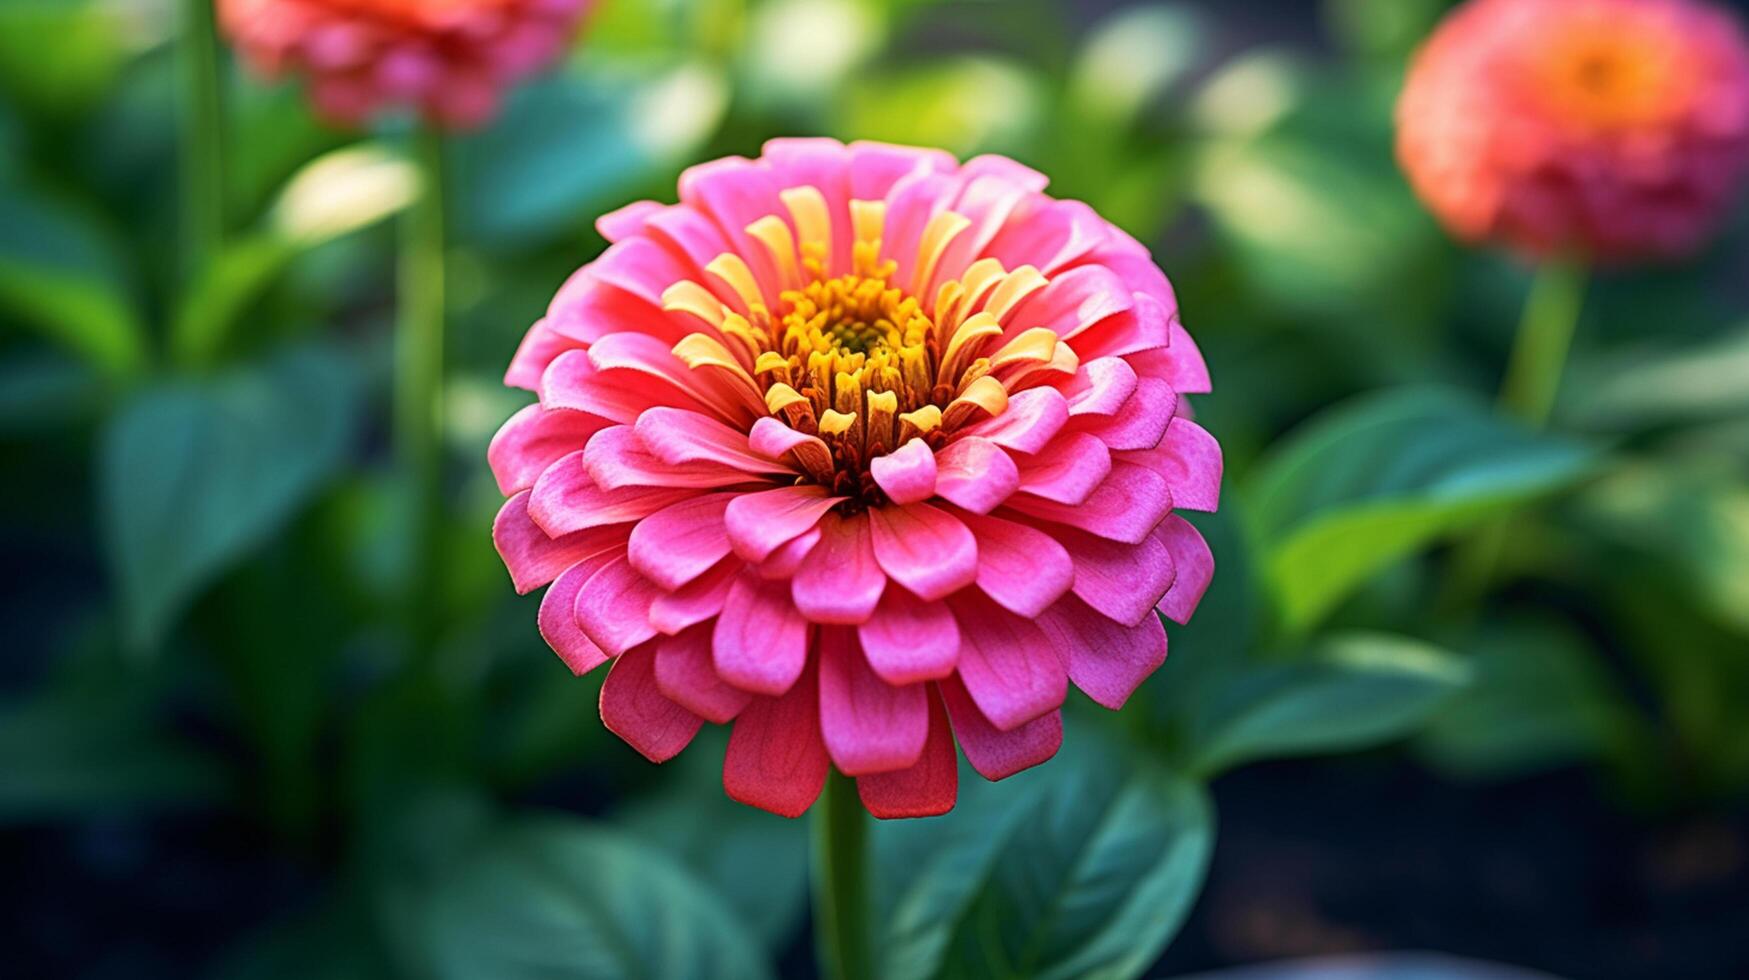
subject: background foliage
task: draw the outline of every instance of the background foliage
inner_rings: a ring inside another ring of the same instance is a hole
[[[708,743],[658,771],[599,729],[596,678],[574,680],[535,635],[533,598],[514,598],[487,536],[498,496],[484,465],[486,440],[525,397],[498,382],[517,340],[567,274],[602,248],[592,217],[637,196],[669,197],[681,167],[785,133],[874,138],[1015,155],[1153,246],[1211,363],[1216,389],[1195,408],[1228,451],[1224,510],[1201,522],[1221,565],[1214,588],[1161,671],[1120,716],[1076,704],[1063,759],[995,786],[968,779],[953,815],[877,829],[877,930],[882,976],[1132,977],[1294,954],[1426,945],[1590,976],[1687,976],[1749,958],[1728,917],[1743,901],[1749,737],[1749,238],[1740,211],[1714,249],[1685,266],[1608,273],[1593,286],[1569,383],[1547,432],[1508,422],[1490,404],[1530,271],[1504,256],[1455,248],[1420,210],[1393,166],[1389,113],[1406,57],[1446,5],[1435,0],[1080,3],[895,0],[608,0],[563,70],[517,94],[499,123],[452,145],[456,190],[446,551],[437,664],[414,670],[393,599],[408,573],[409,508],[384,452],[395,216],[417,193],[397,129],[350,137],[318,126],[296,90],[227,73],[233,238],[205,269],[176,266],[174,16],[153,0],[0,0],[0,541],[12,576],[0,608],[0,848],[9,954],[25,976],[455,977],[808,976],[806,828],[724,800]],[[1481,822],[1527,894],[1440,863],[1432,878],[1369,872],[1371,854],[1466,853]],[[1505,523],[1495,575],[1467,575],[1452,548]],[[1541,932],[1517,943],[1477,908],[1527,908]],[[1311,849],[1258,873],[1282,848],[1257,835],[1276,825]],[[1332,864],[1371,893],[1309,893]],[[1625,906],[1579,901],[1607,886]]]

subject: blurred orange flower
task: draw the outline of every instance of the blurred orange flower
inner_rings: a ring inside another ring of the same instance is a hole
[[[1695,0],[1471,0],[1448,16],[1414,60],[1397,109],[1399,158],[1418,195],[1457,237],[1472,241],[1493,240],[1534,256],[1567,251],[1604,262],[1678,256],[1702,245],[1749,167],[1749,44],[1733,16]]]
[[[557,60],[593,0],[217,0],[221,28],[254,67],[271,78],[290,73],[308,78],[312,100],[322,116],[346,125],[361,125],[379,111],[402,108],[417,109],[429,123],[450,129],[475,127],[491,119],[507,86]]]

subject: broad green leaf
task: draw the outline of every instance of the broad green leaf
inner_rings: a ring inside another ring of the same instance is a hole
[[[874,944],[884,954],[879,976],[908,980],[955,977],[1124,978],[1140,976],[1177,932],[1201,888],[1215,832],[1203,788],[1113,749],[1072,751],[1032,771],[996,784],[984,784],[968,772],[962,777],[960,805],[945,817],[880,825],[877,831],[875,873],[883,924]]]
[[[111,244],[99,222],[80,206],[12,181],[0,181],[0,317],[31,327],[109,374],[127,374],[143,363],[145,335]]]
[[[1382,634],[1350,633],[1327,638],[1312,655],[1302,660],[1259,666],[1232,677],[1198,716],[1193,748],[1197,771],[1211,774],[1257,759],[1349,751],[1371,747],[1409,735],[1469,682],[1470,671],[1463,661],[1444,651],[1410,638]]]
[[[501,117],[486,131],[455,143],[453,193],[461,236],[497,246],[523,245],[586,228],[597,213],[623,204],[628,196],[675,168],[714,132],[727,104],[728,91],[721,74],[700,64],[684,64],[670,70],[654,72],[623,64],[620,71],[565,72],[524,87],[510,99]]]
[[[755,939],[738,924],[720,899],[661,852],[608,829],[570,820],[546,818],[525,821],[488,836],[473,852],[462,857],[427,898],[420,920],[431,975],[442,980],[613,980],[683,977],[693,980],[761,978],[771,974]]]
[[[96,814],[112,815],[123,811],[210,803],[222,797],[226,788],[224,769],[217,761],[162,731],[147,700],[134,695],[120,680],[110,680],[108,688],[52,690],[29,700],[0,703],[0,823],[59,819]]]
[[[41,432],[88,419],[103,403],[104,386],[100,377],[84,363],[59,352],[14,353],[0,364],[0,435]]]
[[[150,648],[185,603],[215,576],[278,529],[340,466],[352,441],[360,385],[352,363],[333,351],[301,350],[281,357],[261,367],[237,371],[204,383],[178,382],[146,390],[113,419],[103,439],[98,464],[99,493],[110,559],[120,593],[126,638],[134,648]]]
[[[1471,776],[1514,777],[1603,756],[1614,727],[1627,723],[1618,696],[1600,665],[1600,655],[1580,634],[1552,623],[1515,622],[1487,625],[1460,648],[1471,651],[1472,683],[1449,700],[1415,741],[1418,752],[1446,771]]]
[[[1576,481],[1594,466],[1596,452],[1568,440],[1523,429],[1459,392],[1439,388],[1407,388],[1366,396],[1332,410],[1285,438],[1249,484],[1267,570],[1287,629],[1299,632],[1316,622],[1369,576],[1436,539],[1505,512]]]
[[[8,0],[0,5],[0,89],[19,103],[47,114],[66,114],[86,108],[112,84],[132,51],[128,6],[91,0]]]

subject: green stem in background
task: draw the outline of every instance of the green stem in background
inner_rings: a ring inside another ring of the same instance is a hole
[[[395,356],[394,424],[395,445],[411,506],[407,609],[410,629],[419,656],[428,657],[436,638],[442,603],[441,539],[443,528],[442,418],[446,304],[445,299],[446,197],[443,141],[437,132],[421,128],[412,139],[412,158],[421,178],[420,194],[402,217],[398,290],[398,315]]]
[[[213,0],[182,0],[182,27],[178,52],[183,104],[179,121],[181,129],[180,176],[182,258],[185,281],[199,274],[222,247],[226,231],[224,109]]]
[[[869,817],[858,796],[855,780],[831,770],[825,790],[814,812],[814,897],[817,951],[823,974],[829,980],[865,980],[873,974],[869,933],[867,832]]]
[[[1541,266],[1531,286],[1500,394],[1501,409],[1537,429],[1546,426],[1555,405],[1572,342],[1583,307],[1587,275],[1582,263],[1555,258]],[[1490,585],[1509,533],[1509,522],[1501,520],[1486,525],[1454,555],[1447,608],[1464,608],[1480,599]]]

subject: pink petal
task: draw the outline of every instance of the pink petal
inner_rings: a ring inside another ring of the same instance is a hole
[[[534,324],[524,336],[512,358],[504,379],[506,386],[537,392],[543,388],[545,374],[556,360],[567,353],[574,353],[586,360],[587,354],[582,350],[583,344],[555,330],[543,320]]]
[[[952,810],[957,798],[958,761],[951,729],[939,696],[931,695],[928,699],[928,734],[922,753],[914,765],[903,770],[860,777],[857,782],[859,795],[865,807],[878,819],[913,818],[940,815]]]
[[[569,409],[592,414],[623,424],[634,423],[643,412],[658,406],[673,406],[702,412],[709,410],[688,393],[670,384],[649,382],[636,372],[621,370],[602,370],[594,365],[589,351],[571,350],[560,354],[548,365],[539,382],[540,403],[548,409]]]
[[[576,621],[574,607],[577,593],[597,571],[615,556],[609,553],[586,560],[568,569],[556,579],[543,595],[537,618],[538,629],[542,637],[575,675],[581,676],[610,659],[583,631]]]
[[[689,409],[687,402],[695,402],[705,407],[710,415],[747,425],[765,411],[764,406],[751,404],[734,390],[722,388],[695,374],[671,351],[672,343],[641,333],[612,333],[593,344],[587,352],[591,363],[605,375],[619,370],[629,376],[628,381],[644,388],[655,388],[662,403]]]
[[[665,463],[675,466],[699,463],[714,463],[753,474],[794,475],[795,471],[782,464],[753,452],[744,433],[704,414],[669,408],[653,408],[640,415],[635,428],[639,439],[651,454]]]
[[[1008,506],[1021,513],[1088,531],[1099,536],[1135,544],[1145,538],[1172,509],[1173,499],[1164,479],[1148,468],[1114,459],[1111,474],[1081,506],[1071,507],[1019,493],[1007,501]]]
[[[958,743],[967,760],[978,773],[988,780],[1001,780],[1046,761],[1056,754],[1062,743],[1062,719],[1060,710],[1048,713],[1010,731],[1000,731],[982,714],[958,679],[949,678],[940,683],[939,688]]]
[[[654,213],[662,210],[665,206],[656,201],[644,200],[623,206],[598,218],[595,226],[598,232],[610,243],[642,233],[645,229],[647,219]]]
[[[528,508],[529,517],[550,535],[561,535],[603,526],[638,521],[668,506],[698,495],[698,491],[688,488],[624,487],[606,491],[595,484],[586,471],[583,451],[579,450],[554,463],[541,475],[530,492]]]
[[[794,685],[783,698],[757,697],[735,720],[723,765],[724,790],[731,799],[790,818],[801,816],[812,804],[824,786],[830,763],[820,732],[816,683],[810,677]]]
[[[731,587],[747,566],[739,558],[726,558],[702,576],[672,593],[665,594],[652,600],[649,617],[652,626],[664,634],[673,635],[692,625],[712,619],[719,615],[725,604]]]
[[[603,724],[653,763],[665,762],[683,750],[696,734],[702,722],[698,716],[663,696],[656,682],[654,645],[645,644],[620,656],[614,663],[603,684],[600,697],[600,712]]]
[[[1094,436],[1084,433],[1071,433],[1055,440],[1040,453],[1017,461],[1020,474],[1019,491],[1070,506],[1082,504],[1108,476],[1111,468],[1111,454],[1104,442]]]
[[[974,591],[957,598],[951,606],[960,627],[961,641],[957,674],[985,717],[1001,730],[1009,731],[1060,707],[1067,692],[1066,669],[1049,639],[1034,622],[1009,613]]]
[[[846,498],[828,496],[824,488],[816,486],[793,486],[743,495],[730,504],[725,514],[725,523],[731,543],[736,553],[748,561],[761,562],[781,545],[813,528],[825,513]]]
[[[606,419],[570,410],[547,410],[535,403],[515,413],[495,434],[488,448],[487,459],[502,494],[508,496],[532,487],[542,472],[563,457],[587,444],[591,436],[609,424]]]
[[[1005,323],[1021,329],[1043,327],[1066,339],[1071,338],[1089,325],[1130,310],[1134,304],[1132,293],[1118,276],[1101,266],[1090,265],[1074,268],[1051,279],[1048,285],[1022,300],[1010,314]]]
[[[918,762],[928,734],[928,699],[924,684],[890,685],[871,671],[850,629],[838,625],[821,629],[819,646],[820,712],[822,733],[829,755],[839,770],[847,775],[856,776],[906,769]]]
[[[880,200],[886,198],[896,181],[917,170],[941,173],[951,172],[958,165],[953,157],[943,151],[894,145],[870,141],[856,141],[847,146],[849,157],[850,197],[861,200]]]
[[[1167,383],[1156,378],[1142,377],[1136,391],[1115,416],[1082,416],[1076,420],[1072,429],[1096,435],[1114,451],[1151,449],[1160,443],[1175,413],[1178,403],[1178,396]]]
[[[979,566],[977,585],[985,594],[1010,611],[1027,618],[1036,617],[1071,588],[1075,574],[1070,555],[1056,539],[1041,530],[1000,518],[962,514],[961,519],[972,531],[978,542]]]
[[[1170,325],[1165,312],[1157,301],[1145,295],[1137,293],[1131,308],[1090,325],[1085,329],[1065,339],[1084,362],[1135,354],[1166,347],[1171,341]]]
[[[1172,557],[1177,573],[1171,588],[1159,602],[1158,608],[1161,613],[1179,624],[1187,624],[1212,580],[1215,564],[1211,550],[1202,535],[1182,517],[1170,515],[1154,533],[1154,537],[1163,542]]]
[[[662,310],[661,305],[602,280],[600,266],[593,263],[572,276],[557,293],[549,307],[545,322],[552,329],[584,345],[592,345],[615,333],[634,333],[649,336],[671,347],[692,330],[692,324],[678,315]]]
[[[869,465],[873,479],[895,504],[919,503],[934,496],[937,470],[934,454],[921,438],[914,438],[903,446],[886,455],[874,458]]]
[[[628,293],[659,309],[662,304],[662,294],[672,284],[687,277],[689,272],[672,253],[646,237],[634,237],[611,245],[590,265],[591,275],[596,279]]]
[[[973,513],[988,513],[1015,492],[1019,484],[1018,470],[1012,459],[992,442],[982,438],[973,436],[961,438],[949,444],[936,454],[937,470],[936,491],[939,496]]]
[[[816,526],[780,546],[758,565],[756,570],[760,577],[768,580],[789,581],[806,561],[821,539],[822,531]]]
[[[628,558],[638,572],[667,591],[674,591],[701,575],[731,552],[724,522],[724,512],[736,494],[717,493],[698,496],[672,504],[640,521],[632,530],[628,544]]]
[[[713,724],[725,724],[737,716],[751,700],[752,696],[725,683],[716,672],[712,659],[712,630],[699,624],[673,636],[664,637],[656,642],[655,675],[658,686],[664,696]]]
[[[616,558],[601,567],[578,591],[573,610],[577,623],[595,644],[612,657],[653,637],[657,632],[649,621],[650,604],[661,592],[653,583],[639,575],[625,558]]]
[[[741,470],[710,461],[670,464],[650,454],[632,425],[613,425],[594,434],[584,448],[583,465],[592,481],[604,491],[633,486],[707,489],[758,483],[761,478]]]
[[[1018,209],[986,250],[986,254],[1001,261],[1005,268],[1013,269],[1030,263],[1047,276],[1053,276],[1069,264],[1089,253],[1107,233],[1108,224],[1085,204],[1073,201],[1055,201],[1040,195],[1029,199]]]
[[[747,226],[767,215],[787,213],[777,193],[782,189],[768,169],[743,158],[729,157],[689,167],[680,177],[679,192],[681,201],[711,216],[726,234],[735,253],[743,257],[761,285],[766,305],[775,308],[778,304],[775,273],[770,257],[762,245],[744,231]]]
[[[1127,361],[1117,357],[1102,357],[1083,364],[1062,392],[1068,401],[1070,415],[1114,415],[1131,397],[1139,384],[1137,374]]]
[[[568,568],[592,556],[623,546],[631,528],[624,526],[600,527],[555,538],[551,537],[528,516],[529,490],[507,499],[494,521],[493,534],[494,543],[511,576],[518,594],[525,594],[554,580]]]
[[[1137,624],[1127,627],[1106,618],[1073,596],[1067,596],[1038,621],[1061,656],[1075,685],[1099,704],[1113,710],[1121,708],[1140,684],[1164,663],[1167,655],[1167,637],[1159,617],[1150,614]]]
[[[1006,409],[1000,414],[964,429],[964,435],[984,438],[998,446],[1024,453],[1035,453],[1045,448],[1069,420],[1069,406],[1063,395],[1054,388],[1038,387],[1011,394]]]
[[[786,456],[791,457],[798,465],[810,455],[826,468],[830,469],[830,450],[820,437],[799,432],[773,417],[758,419],[750,432],[749,445],[752,451],[771,460],[787,463]]]
[[[1176,392],[1191,394],[1208,393],[1212,388],[1204,358],[1177,316],[1173,314],[1170,318],[1170,344],[1164,349],[1151,350],[1132,359],[1133,365],[1141,372],[1166,380]]]
[[[944,511],[926,504],[911,504],[870,509],[873,551],[882,569],[894,580],[925,600],[941,599],[974,582],[977,574],[977,553],[975,540],[963,524]]]
[[[808,559],[797,569],[791,584],[793,600],[804,616],[817,623],[859,624],[867,621],[876,608],[887,582],[875,558],[867,514],[843,517],[828,511],[817,526],[821,534],[820,542]]]
[[[1145,466],[1161,476],[1169,488],[1174,506],[1183,509],[1211,512],[1218,509],[1223,465],[1220,446],[1210,434],[1189,419],[1177,417],[1172,420],[1160,445],[1154,449],[1124,454],[1119,458]]]
[[[942,678],[951,674],[957,665],[960,640],[958,624],[945,604],[938,602],[924,602],[900,588],[890,587],[886,591],[871,618],[858,629],[859,641],[872,670],[889,684],[901,685]]]
[[[786,583],[761,580],[756,574],[745,573],[735,580],[713,630],[713,661],[720,677],[742,689],[754,693],[776,696],[788,691],[800,675],[807,661],[809,625],[791,603]]]
[[[1057,537],[1068,550],[1075,566],[1074,593],[1104,616],[1128,625],[1134,625],[1153,615],[1155,605],[1171,586],[1176,572],[1171,553],[1155,532],[1134,546],[1067,529],[1062,529]]]

